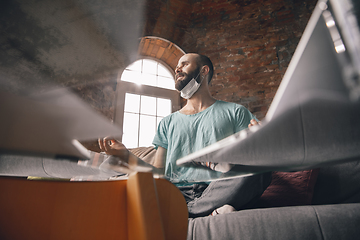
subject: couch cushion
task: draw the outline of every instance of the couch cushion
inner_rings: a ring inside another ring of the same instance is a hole
[[[261,197],[257,202],[256,207],[273,207],[290,206],[307,205],[311,204],[312,199],[315,185],[319,169],[313,169],[309,170],[293,172],[272,172],[272,181],[268,188],[264,192]]]
[[[270,208],[245,210],[231,213],[192,219],[188,219],[188,240],[199,239],[213,240],[226,239],[249,239],[253,240],[274,239],[289,239],[293,240],[314,239],[357,239],[360,234],[359,222],[360,220],[360,204],[342,204],[314,206],[305,206]]]
[[[315,187],[313,200],[313,204],[324,204],[347,203],[360,203],[360,160],[356,161],[346,162],[325,167],[321,167],[319,173],[317,181]]]

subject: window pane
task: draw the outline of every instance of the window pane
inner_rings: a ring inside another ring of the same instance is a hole
[[[160,64],[158,66],[158,75],[161,76],[167,77],[169,78],[173,78],[173,76],[168,69],[163,66]]]
[[[135,83],[140,84],[141,78],[141,73],[139,72],[127,70],[124,70],[123,74],[122,72],[121,80]]]
[[[138,136],[139,118],[139,114],[125,113],[124,112],[123,132],[123,134],[122,141],[127,148],[133,148],[138,147]]]
[[[140,85],[141,84],[175,90],[174,83],[174,77],[172,73],[164,66],[162,64],[150,59],[143,59],[135,62],[127,67],[124,71],[121,77],[121,80],[135,83]]]
[[[158,76],[158,87],[160,87],[168,89],[175,90],[175,83],[173,79],[173,78],[164,77]]]
[[[139,147],[147,147],[152,145],[152,141],[155,135],[156,127],[156,117],[154,116],[140,115],[140,130],[139,143]]]
[[[127,67],[126,69],[134,71],[141,72],[141,70],[142,60],[137,60],[139,61],[136,61]]]
[[[145,96],[141,96],[141,108],[140,113],[143,114],[156,115],[156,98],[154,97]]]
[[[140,99],[140,95],[134,94],[126,93],[125,98],[125,102],[124,111],[128,112],[139,113]]]
[[[142,79],[141,83],[145,85],[153,86],[157,86],[156,75],[150,74],[142,74]]]
[[[157,73],[157,62],[153,60],[145,59],[143,59],[143,73],[153,74],[156,75]]]
[[[157,99],[157,116],[161,116],[164,117],[170,114],[171,112],[171,101],[170,99],[158,98]]]

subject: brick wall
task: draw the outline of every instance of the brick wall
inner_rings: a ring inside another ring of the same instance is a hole
[[[241,1],[221,0],[205,0],[183,1],[172,0],[164,1],[159,0],[148,6],[147,17],[147,22],[144,35],[151,35],[166,38],[179,46],[186,52],[196,52],[207,55],[212,59],[215,69],[215,74],[210,87],[211,92],[215,98],[242,104],[255,114],[260,120],[264,117],[275,94],[279,84],[315,5],[315,0],[298,1],[294,0],[245,0]]]

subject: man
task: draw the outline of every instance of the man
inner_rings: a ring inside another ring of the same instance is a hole
[[[254,116],[244,107],[238,104],[225,102],[214,99],[210,94],[208,85],[213,75],[213,65],[208,57],[197,54],[187,54],[181,57],[175,70],[175,87],[187,101],[186,105],[180,110],[164,118],[159,125],[153,143],[157,149],[154,166],[164,170],[166,175],[182,192],[187,202],[190,217],[197,217],[243,209],[263,193],[270,182],[270,174],[258,175],[249,177],[215,181],[211,183],[206,182],[194,183],[194,181],[204,179],[215,179],[220,176],[221,172],[212,169],[227,171],[232,167],[228,165],[218,166],[214,164],[204,163],[205,166],[176,166],[176,160],[201,149],[220,140],[257,123]],[[127,159],[133,159],[123,145],[106,137],[103,141],[99,141],[100,147],[108,154],[115,155]]]

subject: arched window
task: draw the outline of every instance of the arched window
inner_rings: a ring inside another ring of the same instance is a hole
[[[151,146],[158,124],[162,118],[179,109],[180,105],[180,99],[179,94],[174,87],[174,73],[170,68],[158,61],[151,59],[140,59],[131,64],[122,72],[117,89],[117,106],[115,118],[115,122],[122,127],[123,131],[121,140],[127,148],[146,147]]]
[[[172,73],[162,64],[154,60],[148,59],[140,59],[127,67],[122,74],[121,80],[138,84],[141,84],[174,90],[175,90],[174,83],[174,77]]]

